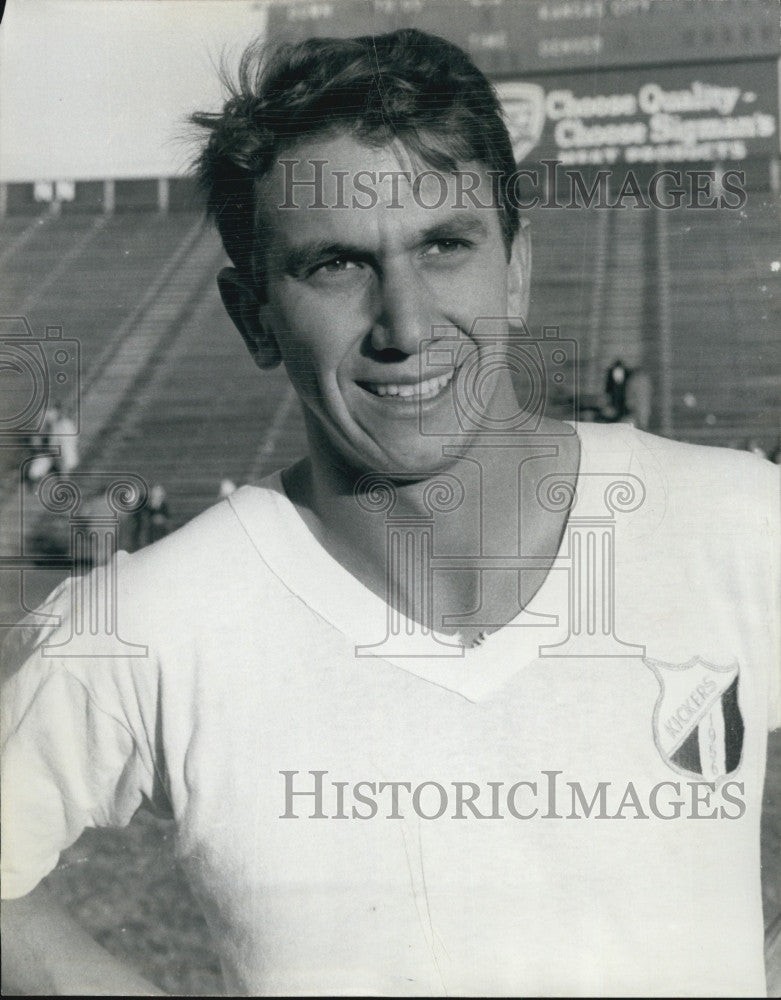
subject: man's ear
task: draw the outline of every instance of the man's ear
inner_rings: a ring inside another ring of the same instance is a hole
[[[521,218],[519,229],[512,243],[510,260],[508,266],[508,317],[519,317],[525,321],[529,307],[531,268],[531,244],[528,219]]]
[[[227,267],[218,272],[217,281],[223,303],[229,315],[242,337],[256,365],[261,368],[273,368],[281,363],[281,355],[276,338],[268,322],[264,322],[261,314],[263,307],[257,296],[255,289],[245,282],[235,268]]]

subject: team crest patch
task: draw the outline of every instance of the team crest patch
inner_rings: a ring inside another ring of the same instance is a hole
[[[542,87],[532,83],[520,82],[512,82],[499,85],[499,94],[505,111],[506,121],[516,160],[520,163],[540,141],[546,117],[545,108],[545,93]]]
[[[660,693],[655,706],[653,720],[655,742],[665,762],[675,770],[684,775],[714,781],[735,771],[740,764],[743,744],[744,725],[738,701],[739,667],[737,662],[727,666],[716,666],[697,656],[682,664],[673,664],[645,657],[644,662],[655,674],[660,686]]]

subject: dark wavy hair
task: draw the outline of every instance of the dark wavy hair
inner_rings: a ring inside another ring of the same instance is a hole
[[[256,240],[255,184],[269,171],[277,155],[308,137],[346,133],[371,146],[384,146],[396,138],[432,168],[452,172],[460,162],[475,161],[494,173],[496,198],[507,254],[519,225],[518,211],[506,194],[506,181],[515,171],[515,162],[500,103],[490,83],[461,49],[438,37],[410,28],[386,34],[345,39],[319,38],[268,48],[255,42],[243,53],[235,82],[224,70],[222,76],[230,96],[220,113],[195,112],[189,120],[209,133],[195,166],[209,216],[214,218],[229,257],[242,274],[251,278]]]

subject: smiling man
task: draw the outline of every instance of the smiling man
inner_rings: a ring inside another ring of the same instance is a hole
[[[259,368],[284,364],[304,410],[309,450],[299,463],[233,496],[161,542],[118,562],[118,619],[126,654],[67,656],[75,580],[56,591],[45,610],[59,624],[23,635],[11,654],[22,663],[6,694],[5,891],[7,986],[22,991],[139,993],[155,989],[108,957],[55,908],[39,883],[86,825],[125,824],[142,803],[153,804],[177,821],[177,849],[212,928],[230,993],[301,995],[750,995],[764,991],[758,836],[767,729],[779,723],[777,568],[768,553],[778,542],[776,470],[754,457],[662,441],[624,426],[585,426],[546,418],[544,383],[568,361],[563,339],[531,337],[524,325],[529,293],[530,243],[512,200],[513,154],[494,91],[461,51],[431,35],[404,31],[374,38],[313,40],[262,58],[251,48],[224,111],[195,117],[210,132],[198,169],[231,263],[217,279],[225,305]]]
[[[360,475],[380,472],[395,484],[395,516],[427,517],[424,495],[432,477],[449,469],[461,479],[467,461],[490,480],[508,463],[507,447],[485,448],[485,429],[463,426],[463,409],[474,410],[465,382],[479,372],[480,417],[501,421],[520,414],[515,379],[525,374],[508,351],[510,317],[522,325],[529,289],[529,243],[514,209],[463,197],[462,177],[471,177],[484,197],[492,191],[488,165],[471,159],[447,171],[432,170],[422,155],[382,125],[371,143],[342,126],[291,144],[257,185],[258,248],[250,274],[242,258],[218,277],[223,300],[257,364],[265,368],[284,363],[303,406],[309,444],[309,456],[283,474],[284,490],[320,543],[372,591],[408,607],[416,579],[400,579],[388,590],[385,522],[355,501]],[[524,604],[545,576],[562,534],[567,509],[548,510],[534,499],[542,475],[575,475],[580,444],[572,429],[543,418],[535,428],[533,447],[528,432],[515,436],[518,459],[546,456],[547,462],[530,463],[523,480],[526,549],[541,563],[522,575]],[[481,607],[486,621],[458,629],[462,641],[509,621],[519,611],[516,577],[463,569],[439,572],[426,627]],[[488,533],[496,553],[518,553],[517,525],[507,514],[507,491],[480,489],[473,472],[457,517],[439,523],[456,555],[479,543],[478,530]],[[506,140],[499,163],[505,176],[513,160]],[[418,147],[426,141],[419,124]],[[508,443],[490,434],[493,445]],[[489,90],[477,99],[494,100]]]

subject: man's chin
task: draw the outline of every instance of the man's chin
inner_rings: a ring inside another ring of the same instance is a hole
[[[450,470],[457,461],[461,449],[454,449],[455,454],[445,453],[442,444],[425,448],[396,450],[385,452],[368,466],[367,464],[365,471],[379,474],[395,481],[406,482],[423,481]],[[457,446],[457,438],[452,443]]]
[[[473,435],[458,433],[430,436],[418,433],[378,435],[375,430],[374,434],[363,433],[350,440],[345,437],[338,441],[319,436],[321,457],[330,454],[330,464],[350,480],[372,473],[395,481],[406,482],[422,481],[451,470],[462,454],[468,452]],[[310,442],[313,452],[318,445]]]

